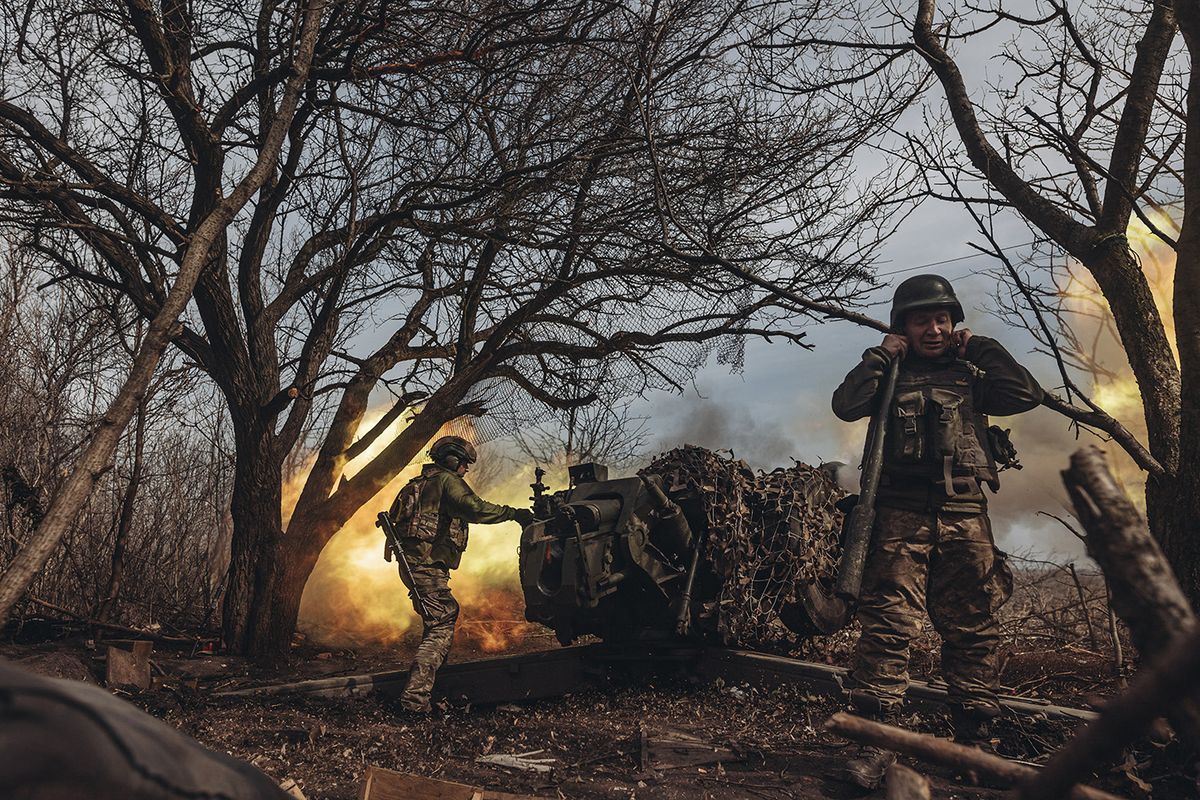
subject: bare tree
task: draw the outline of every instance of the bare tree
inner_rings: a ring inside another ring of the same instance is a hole
[[[227,515],[228,496],[221,478],[229,463],[216,400],[177,353],[167,352],[130,427],[57,548],[30,586],[29,596],[83,618],[96,618],[123,624],[200,625],[211,603],[210,549]],[[139,319],[109,293],[65,291],[62,286],[35,287],[36,270],[11,251],[6,253],[5,290],[0,300],[3,337],[0,343],[0,469],[5,516],[0,527],[0,568],[10,563],[42,518],[46,504],[55,493],[128,372],[140,344]],[[35,601],[22,606],[22,610],[41,611]]]
[[[547,409],[547,413],[514,427],[511,435],[518,451],[539,465],[570,465],[593,461],[620,468],[630,465],[642,454],[648,438],[647,418],[633,413],[634,396],[627,395],[620,382],[612,382],[605,364],[585,370],[574,368],[568,376],[575,397],[595,397],[591,403],[579,406],[573,405],[565,409]]]
[[[217,162],[200,165],[195,177],[206,188],[193,202],[187,233],[174,226],[179,268],[169,289],[159,271],[158,297],[141,348],[123,385],[36,529],[0,580],[0,619],[4,618],[54,551],[115,449],[120,436],[139,404],[201,274],[210,263],[210,249],[253,195],[272,173],[311,64],[324,3],[315,0],[295,17],[304,21],[289,28],[286,64],[278,106],[261,130],[261,146],[248,169],[226,197],[221,187],[224,154],[215,151],[198,113],[186,62],[191,58],[189,28],[179,6],[164,7],[161,18],[148,4],[130,2],[128,22],[139,34],[146,47],[143,58],[130,62],[149,66],[155,82],[185,132],[184,142],[194,156],[207,149]],[[61,136],[56,137],[29,110],[9,102],[0,103],[0,118],[28,136],[25,153],[0,150],[0,175],[8,195],[80,228],[88,245],[109,258],[112,267],[122,260],[128,271],[130,254],[88,215],[86,209],[110,194],[152,212],[158,210],[103,173],[66,143],[75,86],[66,84],[71,68],[57,69],[62,103],[58,108]],[[81,192],[57,170],[64,162],[79,178],[92,178]],[[62,49],[38,66],[62,67]],[[25,28],[12,43],[19,53],[27,45]],[[9,74],[7,83],[16,83],[23,91],[36,88]],[[75,27],[80,18],[68,9],[68,27]],[[126,217],[118,207],[114,216],[119,221]],[[33,13],[24,14],[26,24]]]
[[[171,333],[175,345],[213,378],[229,409],[236,455],[232,491],[233,538],[224,623],[228,647],[268,659],[286,653],[305,581],[326,542],[358,508],[372,500],[445,423],[469,413],[491,434],[547,409],[583,408],[596,398],[575,391],[571,371],[603,364],[619,397],[675,386],[729,338],[771,334],[801,343],[795,308],[712,261],[709,250],[818,299],[851,296],[861,288],[873,238],[864,226],[889,208],[878,198],[895,189],[886,177],[854,193],[849,162],[868,131],[895,118],[908,95],[885,91],[851,108],[771,84],[779,30],[802,25],[804,10],[782,2],[751,7],[722,0],[694,0],[630,8],[571,0],[506,11],[487,5],[408,7],[362,0],[333,9],[317,30],[311,73],[301,86],[290,64],[297,10],[213,2],[166,6],[160,15],[135,2],[121,9],[14,3],[0,9],[9,26],[0,81],[23,88],[0,103],[0,171],[4,175],[5,229],[58,278],[119,292],[148,320],[160,315],[169,275],[182,275],[199,223],[220,198],[220,177],[250,162],[268,169],[251,204],[214,238],[188,313]],[[286,531],[281,510],[283,469],[300,452],[316,454]],[[400,417],[408,427],[350,474],[347,470]],[[383,419],[361,431],[369,408],[383,403]],[[272,150],[281,124],[286,142]]]
[[[1161,220],[1181,201],[1190,209],[1186,164],[1189,119],[1183,89],[1194,74],[1181,51],[1176,22],[1191,18],[1192,4],[1164,2],[1078,7],[1055,0],[1040,0],[1018,15],[999,3],[939,8],[935,0],[921,0],[911,12],[873,4],[865,15],[872,22],[838,44],[860,52],[910,53],[927,66],[941,96],[927,111],[928,128],[898,155],[929,171],[927,195],[969,208],[986,232],[995,216],[1014,215],[1028,226],[1038,247],[1022,270],[1003,270],[1027,308],[1048,307],[1037,296],[1063,284],[1033,268],[1060,268],[1066,257],[1082,265],[1101,292],[1143,401],[1146,437],[1141,441],[1073,384],[1070,350],[1080,353],[1051,314],[1039,320],[1032,309],[1025,323],[1065,345],[1055,350],[1068,400],[1049,395],[1047,405],[1112,437],[1146,473],[1147,510],[1152,530],[1193,601],[1200,596],[1200,543],[1191,532],[1200,484],[1200,399],[1194,399],[1197,303],[1200,296],[1189,288],[1194,266],[1182,247],[1188,236],[1188,215],[1178,236]],[[1172,305],[1178,359],[1148,280],[1126,234],[1134,218],[1179,254]],[[991,83],[972,83],[960,67],[959,58],[979,59],[981,53],[993,53]],[[993,237],[983,249],[1002,256],[1005,249]]]

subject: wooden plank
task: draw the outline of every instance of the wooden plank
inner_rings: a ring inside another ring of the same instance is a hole
[[[489,791],[473,786],[410,774],[375,766],[368,766],[359,796],[360,800],[537,800],[530,796],[498,791]]]
[[[481,792],[474,787],[464,784],[454,783],[396,771],[369,765],[363,781],[360,800],[478,800]]]
[[[106,650],[106,685],[111,688],[135,688],[139,690],[148,690],[151,686],[151,677],[149,656],[152,650],[152,642],[137,642],[132,653],[110,645]],[[147,645],[140,648],[136,645]]]

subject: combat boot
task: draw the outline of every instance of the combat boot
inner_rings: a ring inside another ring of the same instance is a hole
[[[846,762],[843,768],[846,778],[852,783],[864,789],[875,789],[882,783],[887,771],[898,760],[895,752],[871,745],[863,745],[858,747],[853,757]]]
[[[955,743],[976,747],[990,754],[995,754],[992,738],[992,722],[999,713],[999,709],[982,706],[967,706],[956,704],[951,706],[951,720]]]
[[[897,753],[874,745],[859,745],[843,766],[844,777],[851,783],[865,789],[875,789],[882,783],[887,771],[897,761]],[[886,706],[875,696],[861,691],[851,690],[849,697],[852,712],[872,721],[895,725],[898,721],[899,707]]]

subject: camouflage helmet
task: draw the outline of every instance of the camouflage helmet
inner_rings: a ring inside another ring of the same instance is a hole
[[[434,442],[429,451],[431,457],[433,461],[450,469],[457,469],[460,464],[465,463],[469,464],[475,462],[478,457],[475,447],[467,440],[459,436],[449,435],[441,437]]]
[[[965,317],[962,307],[949,281],[939,275],[924,274],[908,278],[898,285],[894,294],[890,320],[891,330],[902,331],[904,314],[910,311],[920,309],[945,308],[949,310],[952,322],[957,324],[963,321]]]

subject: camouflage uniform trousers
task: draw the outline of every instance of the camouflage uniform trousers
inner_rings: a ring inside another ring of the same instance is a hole
[[[452,644],[456,620],[460,609],[448,586],[449,571],[440,564],[412,566],[415,588],[424,602],[427,614],[423,616],[423,635],[411,665],[409,677],[400,704],[406,709],[423,713],[431,710],[430,699],[437,671],[444,662]]]
[[[947,685],[950,704],[966,714],[992,717],[1001,711],[997,700],[999,628],[994,614],[1012,595],[1012,575],[1001,552],[995,548],[987,513],[917,512],[880,507],[877,514],[871,549],[866,562],[858,614],[862,629],[849,682],[851,703],[872,716],[888,716],[900,708],[908,683],[909,645],[920,632],[925,609],[942,640],[941,673]]]

